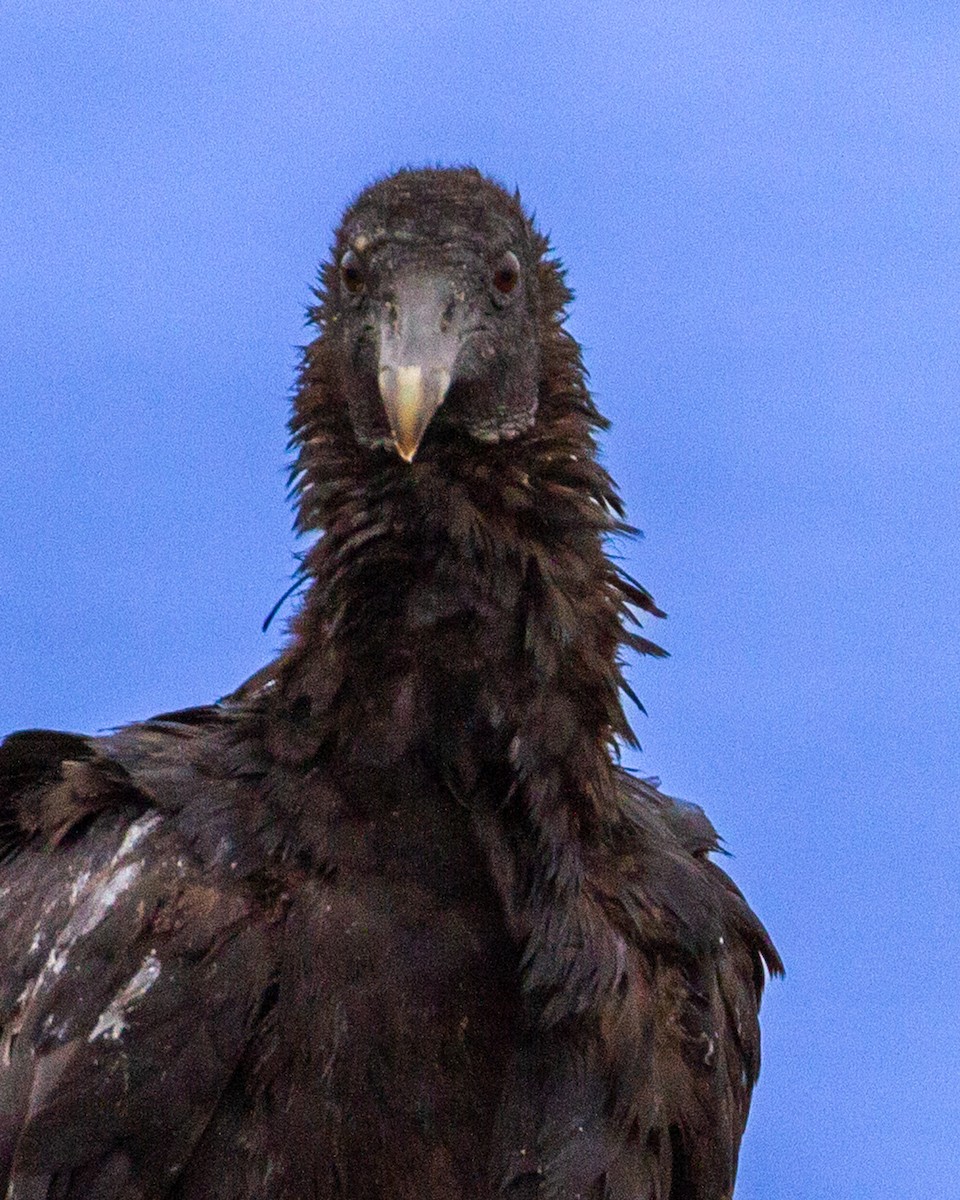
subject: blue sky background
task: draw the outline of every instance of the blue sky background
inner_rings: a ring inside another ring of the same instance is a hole
[[[744,1148],[737,1200],[956,1200],[960,1131],[958,742],[960,351],[960,11],[955,4],[698,2],[503,4],[308,0],[22,3],[0,12],[0,730],[39,725],[88,731],[224,694],[276,652],[283,628],[259,629],[293,569],[284,426],[310,284],[341,206],[367,181],[401,164],[472,162],[520,190],[563,256],[578,295],[570,327],[583,342],[598,402],[615,422],[604,451],[646,539],[629,547],[629,564],[671,615],[654,630],[673,658],[638,664],[631,677],[647,708],[637,765],[673,792],[703,803],[736,854],[730,868],[775,935],[789,968],[765,1003],[765,1066]]]

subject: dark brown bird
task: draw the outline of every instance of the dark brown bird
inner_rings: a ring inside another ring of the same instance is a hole
[[[621,502],[596,457],[593,433],[604,425],[587,392],[578,346],[561,326],[569,295],[558,266],[516,199],[472,169],[403,171],[367,189],[347,211],[323,274],[292,421],[299,529],[320,535],[304,562],[305,597],[283,656],[220,704],[159,716],[102,738],[34,730],[11,735],[0,750],[0,1189],[8,1200],[444,1200],[504,1196],[522,1200],[719,1200],[730,1195],[759,1054],[757,1014],[765,972],[781,970],[774,946],[732,882],[709,858],[718,841],[706,816],[618,769],[615,747],[632,736],[621,705],[623,649],[660,653],[636,631],[632,610],[659,613],[650,596],[609,561],[604,541],[621,527]]]

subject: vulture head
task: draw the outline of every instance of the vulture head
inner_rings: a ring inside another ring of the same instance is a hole
[[[318,334],[305,351],[291,428],[297,455],[293,473],[300,531],[329,530],[344,499],[359,486],[387,481],[398,489],[429,488],[429,480],[472,477],[481,472],[530,474],[533,461],[593,461],[592,431],[605,425],[588,396],[578,345],[563,328],[564,309],[570,298],[559,266],[517,198],[473,168],[402,170],[365,189],[344,214],[308,317]],[[619,511],[610,478],[598,467],[593,477],[560,481]],[[544,438],[563,443],[547,448]]]
[[[539,270],[545,243],[534,231],[516,199],[473,170],[403,171],[367,189],[349,209],[337,234],[332,260],[324,271],[325,295],[318,318],[339,369],[335,391],[345,399],[356,440],[366,448],[390,447],[410,463],[426,438],[466,438],[489,443],[512,438],[530,427],[536,415],[539,374],[538,323],[542,303]]]

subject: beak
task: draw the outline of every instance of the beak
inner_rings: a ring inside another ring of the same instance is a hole
[[[380,345],[378,371],[379,390],[398,454],[408,462],[412,461],[429,424],[447,394],[461,343],[461,324],[449,282],[439,278],[422,276],[399,281],[391,300],[385,304],[380,324]]]

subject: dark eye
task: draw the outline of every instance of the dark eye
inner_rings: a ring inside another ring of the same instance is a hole
[[[348,249],[341,258],[339,266],[341,283],[347,292],[353,295],[357,295],[363,291],[364,285],[364,276],[361,264],[358,256],[352,249]]]
[[[515,254],[511,251],[507,251],[500,260],[495,269],[493,276],[493,286],[504,296],[510,295],[515,289],[520,279],[520,264]]]

